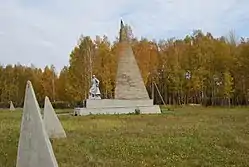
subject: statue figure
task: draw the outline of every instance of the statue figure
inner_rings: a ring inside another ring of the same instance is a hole
[[[89,91],[90,95],[89,94],[89,99],[101,99],[100,95],[101,95],[99,87],[99,82],[100,82],[95,76],[94,74],[92,77],[92,82],[91,80],[92,85]]]

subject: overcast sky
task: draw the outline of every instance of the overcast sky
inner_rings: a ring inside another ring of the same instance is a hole
[[[31,63],[38,67],[43,67],[48,64],[54,64],[58,70],[68,63],[70,53],[81,34],[85,35],[89,35],[94,38],[97,35],[106,35],[112,40],[118,35],[120,18],[122,18],[124,22],[130,24],[136,37],[143,36],[152,39],[158,39],[174,37],[181,38],[191,33],[193,29],[201,29],[205,32],[210,32],[215,36],[226,35],[230,30],[234,30],[237,36],[249,37],[249,0],[92,0],[88,1],[84,0],[0,0],[0,62],[2,65],[20,63],[24,65],[30,65]]]

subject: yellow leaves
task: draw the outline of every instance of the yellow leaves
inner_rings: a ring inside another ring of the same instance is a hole
[[[233,78],[230,73],[231,72],[226,71],[224,74],[224,94],[226,98],[230,98],[231,94],[233,91],[233,86],[232,88],[233,84]]]
[[[151,81],[153,77],[158,85],[159,89],[166,101],[170,101],[169,98],[176,99],[180,96],[187,99],[186,96],[195,97],[200,99],[199,94],[205,95],[207,99],[214,96],[231,97],[236,94],[235,98],[241,101],[248,101],[249,97],[246,93],[249,88],[249,42],[243,39],[242,43],[237,46],[226,42],[224,38],[214,38],[211,33],[204,34],[199,29],[191,35],[186,36],[183,40],[173,38],[157,42],[144,39],[139,40],[133,38],[132,31],[130,27],[126,24],[126,30],[131,39],[130,42],[144,81],[150,94],[151,92]],[[0,101],[6,101],[13,100],[21,105],[24,95],[25,81],[31,80],[37,93],[38,100],[43,101],[44,96],[54,97],[58,100],[71,101],[83,100],[88,97],[88,93],[90,86],[90,78],[93,73],[100,79],[100,89],[104,97],[110,98],[114,92],[116,76],[118,55],[124,47],[118,42],[117,38],[112,44],[105,35],[104,37],[97,36],[94,41],[88,36],[81,36],[77,45],[73,48],[69,58],[69,66],[62,69],[59,78],[54,74],[54,67],[45,67],[43,71],[33,66],[29,67],[18,65],[15,66],[9,65],[0,68]],[[217,74],[222,82],[219,86],[214,86],[213,75]],[[191,73],[191,79],[188,80],[183,76],[188,69]],[[53,91],[53,82],[55,85]],[[157,97],[154,99],[161,99]]]
[[[139,67],[144,81],[146,85],[148,83],[149,77],[151,73],[155,73],[156,69],[157,71],[158,61],[158,56],[157,47],[155,43],[146,40],[142,40],[137,43],[135,43],[133,47],[133,51],[137,61]]]

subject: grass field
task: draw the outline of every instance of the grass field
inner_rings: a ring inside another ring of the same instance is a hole
[[[173,111],[168,111],[164,110],[164,114],[160,115],[117,115],[111,116],[105,115],[78,117],[68,116],[64,115],[59,117],[64,127],[67,134],[67,139],[52,140],[52,143],[56,157],[60,167],[140,167],[144,166],[153,167],[153,166],[162,167],[167,166],[188,167],[211,166],[209,167],[226,166],[242,167],[249,166],[249,108],[243,108],[226,109],[218,108],[185,107],[183,108],[178,108]],[[21,112],[0,111],[0,167],[11,167],[15,166],[19,133],[19,129],[21,118]]]

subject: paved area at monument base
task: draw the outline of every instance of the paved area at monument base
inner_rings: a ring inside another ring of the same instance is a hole
[[[108,99],[103,99],[99,100],[87,100],[86,107],[87,108],[75,108],[74,111],[74,115],[80,115],[99,114],[125,114],[134,113],[135,111],[135,109],[139,108],[141,114],[154,114],[161,113],[160,107],[157,105],[153,105],[153,101],[151,100],[126,100]]]

